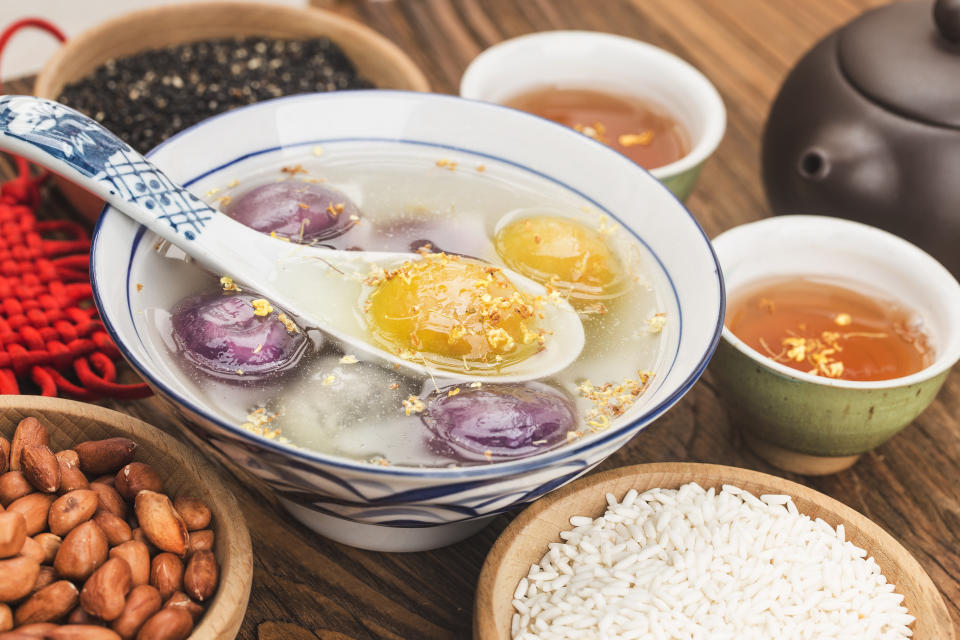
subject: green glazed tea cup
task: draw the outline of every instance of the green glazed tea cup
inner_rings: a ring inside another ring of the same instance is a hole
[[[912,422],[933,401],[955,362],[960,358],[960,285],[946,269],[925,252],[894,235],[860,223],[820,216],[780,216],[736,227],[712,240],[724,274],[728,299],[736,299],[737,289],[771,277],[795,276],[860,283],[863,287],[916,312],[934,350],[934,361],[917,373],[894,379],[864,382],[817,376],[790,368],[751,348],[725,327],[718,350],[710,366],[733,423],[739,427],[748,445],[759,455],[784,470],[809,475],[831,474],[852,466],[860,455],[883,443]]]

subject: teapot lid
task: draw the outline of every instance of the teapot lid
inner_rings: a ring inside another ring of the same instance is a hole
[[[937,0],[932,4],[928,2],[898,2],[867,12],[841,30],[838,39],[839,65],[846,77],[860,92],[881,105],[906,117],[940,126],[960,128],[960,0]]]

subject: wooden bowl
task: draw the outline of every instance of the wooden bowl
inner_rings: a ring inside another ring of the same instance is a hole
[[[575,514],[597,518],[606,511],[606,492],[621,498],[631,487],[641,493],[656,487],[673,489],[690,482],[696,482],[705,488],[731,484],[758,495],[770,493],[791,495],[800,512],[815,518],[820,517],[832,526],[844,524],[847,539],[873,556],[887,578],[905,598],[904,604],[916,619],[913,628],[915,640],[956,640],[949,613],[938,589],[911,554],[884,530],[856,511],[829,497],[797,483],[759,472],[727,466],[691,463],[659,463],[624,467],[583,478],[537,501],[518,516],[497,539],[484,564],[479,579],[474,612],[474,640],[507,640],[511,637],[512,599],[517,585],[534,563],[539,562],[550,542],[560,542],[559,531],[570,530],[569,518]]]
[[[81,441],[119,436],[129,437],[138,444],[134,459],[150,464],[164,479],[164,490],[173,497],[182,494],[194,495],[204,501],[212,511],[215,534],[215,553],[220,565],[220,582],[217,592],[201,620],[190,636],[190,640],[223,640],[235,637],[244,618],[252,582],[252,550],[248,531],[236,500],[212,468],[211,464],[194,451],[158,429],[127,415],[86,403],[36,396],[0,396],[0,434],[10,439],[19,421],[28,416],[37,417],[49,430],[54,451],[68,448]]]
[[[129,13],[102,23],[68,40],[45,64],[36,79],[33,92],[40,97],[56,99],[66,84],[80,79],[111,58],[128,56],[141,51],[196,41],[241,36],[259,36],[296,38],[327,37],[341,47],[354,64],[359,74],[367,78],[378,88],[429,92],[429,84],[424,74],[402,50],[382,35],[359,23],[330,11],[244,2],[211,2],[207,3],[184,3],[155,7]],[[101,200],[69,182],[58,178],[58,184],[74,205],[91,220],[97,217],[103,204]]]

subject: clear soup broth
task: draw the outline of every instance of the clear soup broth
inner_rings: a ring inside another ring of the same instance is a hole
[[[440,372],[420,378],[388,365],[365,360],[270,303],[268,292],[251,292],[221,275],[206,272],[163,243],[140,259],[150,262],[138,272],[157,274],[130,297],[147,318],[149,346],[202,404],[224,420],[287,445],[374,464],[435,467],[490,463],[533,455],[606,430],[653,389],[678,338],[676,308],[667,279],[654,258],[636,236],[572,190],[528,170],[464,152],[406,143],[331,142],[319,147],[295,147],[238,162],[189,187],[223,212],[282,240],[350,250],[420,252],[423,261],[451,261],[457,265],[504,265],[542,282],[576,307],[585,327],[586,345],[575,363],[549,378],[512,385],[490,384],[479,371],[475,380],[454,384]],[[495,363],[502,352],[524,357],[525,349],[550,348],[550,336],[536,336],[536,318],[518,322],[512,351],[499,341],[512,329],[485,316],[473,343],[488,351],[479,356]],[[347,299],[323,301],[365,316],[375,341],[379,320],[370,317],[373,301]],[[470,333],[469,323],[460,318],[438,346],[461,358],[459,329]],[[246,334],[224,334],[215,324],[242,321]],[[428,334],[411,331],[408,358],[421,357],[416,348]],[[441,307],[427,304],[403,313],[432,313]],[[217,372],[210,369],[205,358],[215,352]],[[286,358],[272,370],[271,357]],[[515,223],[499,224],[507,213]],[[225,353],[246,339],[247,346]]]

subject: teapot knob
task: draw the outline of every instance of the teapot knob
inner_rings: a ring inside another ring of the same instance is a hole
[[[950,42],[960,44],[960,0],[937,0],[934,4],[933,17],[939,31],[942,36]]]

